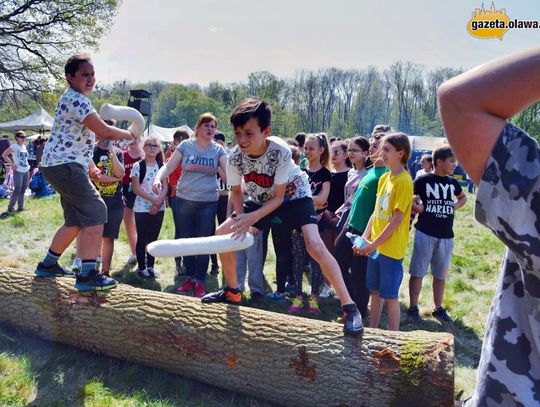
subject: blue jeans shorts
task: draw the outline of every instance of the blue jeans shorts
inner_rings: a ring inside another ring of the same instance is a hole
[[[378,291],[381,298],[386,299],[396,299],[399,295],[399,290],[403,277],[403,259],[395,259],[380,254],[376,259],[368,258],[367,268],[366,285],[370,291]]]

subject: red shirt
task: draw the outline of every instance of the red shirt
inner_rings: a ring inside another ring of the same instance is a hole
[[[137,158],[132,158],[130,154],[129,155],[129,150],[127,150],[123,152],[125,173],[122,179],[122,184],[127,185],[131,184],[131,172],[133,165],[141,159],[141,156],[135,157]]]

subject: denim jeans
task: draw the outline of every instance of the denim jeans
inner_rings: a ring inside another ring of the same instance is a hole
[[[237,252],[237,272],[239,288],[243,291],[245,287],[246,269],[248,273],[248,285],[251,293],[256,292],[263,294],[265,293],[263,268],[264,268],[263,257],[263,241],[264,237],[262,231],[255,236],[253,245],[246,249]]]
[[[213,233],[218,202],[200,202],[187,200],[177,197],[172,208],[175,226],[175,238],[186,238],[212,236]],[[209,255],[185,256],[183,259],[186,270],[186,275],[192,277],[197,281],[204,282],[205,280],[209,262]]]

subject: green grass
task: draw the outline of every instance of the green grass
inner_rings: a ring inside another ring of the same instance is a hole
[[[159,370],[48,342],[9,327],[0,326],[0,405],[93,406],[273,406],[268,402],[221,389]],[[504,246],[486,229],[477,224],[472,218],[473,196],[469,196],[468,204],[456,214],[455,235],[455,247],[446,290],[444,305],[455,319],[455,323],[443,325],[431,316],[432,304],[431,277],[425,277],[420,298],[420,311],[424,319],[420,326],[410,324],[402,317],[401,329],[407,331],[418,329],[449,332],[455,335],[455,371],[456,393],[463,390],[466,395],[472,394],[475,384],[475,377],[487,316],[494,291]],[[43,256],[57,227],[62,223],[62,213],[58,198],[42,200],[27,199],[28,211],[0,220],[0,265],[30,270]],[[140,279],[134,271],[123,266],[129,251],[123,230],[116,244],[112,267],[113,276],[121,282],[148,289],[172,292],[183,282],[174,277],[174,260],[157,258],[156,265],[162,276],[154,282]],[[339,304],[335,299],[320,301],[321,315],[315,316],[303,313],[305,318],[335,319]],[[275,262],[271,241],[265,271],[269,290],[274,288]],[[167,210],[160,238],[172,238],[174,231],[170,210]],[[275,304],[265,301],[256,307],[280,313],[288,313],[288,306]],[[403,314],[408,305],[408,279],[407,272],[400,293]],[[207,289],[211,290],[221,285],[221,273],[217,276],[208,276]],[[69,247],[62,259],[63,265],[69,265],[74,255],[74,247]],[[412,245],[412,238],[403,264],[407,271]],[[309,292],[309,283],[304,280],[304,292]],[[0,202],[0,213],[2,204],[7,205],[5,200]],[[387,324],[383,316],[382,325]]]

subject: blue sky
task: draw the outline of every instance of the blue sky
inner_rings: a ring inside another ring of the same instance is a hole
[[[291,77],[300,69],[315,69],[323,67],[362,68],[372,64],[383,69],[398,60],[408,60],[422,64],[429,68],[444,66],[469,68],[501,55],[540,44],[540,30],[509,30],[502,39],[477,39],[467,33],[466,25],[475,8],[482,7],[482,1],[460,0],[410,0],[406,1],[322,0],[124,0],[109,34],[101,40],[99,52],[93,54],[98,82],[110,83],[116,80],[127,79],[133,82],[156,80],[181,83],[197,83],[204,85],[216,80],[225,83],[245,80],[249,72],[267,70],[281,77]],[[506,1],[494,1],[497,9],[505,8],[510,19],[540,20],[540,2],[536,0]],[[492,4],[487,0],[483,5],[487,10]]]

